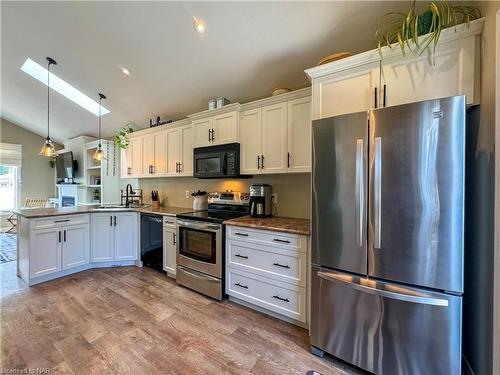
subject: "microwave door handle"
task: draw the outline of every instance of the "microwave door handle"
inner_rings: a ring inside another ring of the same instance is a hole
[[[227,175],[227,153],[225,153],[223,159],[223,175]]]

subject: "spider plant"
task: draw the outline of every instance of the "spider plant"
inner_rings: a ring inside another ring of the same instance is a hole
[[[443,29],[466,22],[468,28],[471,21],[481,17],[480,10],[473,6],[461,5],[453,5],[447,0],[429,2],[420,12],[416,9],[417,1],[413,0],[407,12],[391,12],[387,13],[381,18],[376,31],[375,36],[379,53],[382,58],[382,47],[387,46],[391,49],[393,44],[399,44],[404,56],[407,47],[411,52],[413,47],[421,53],[427,49],[432,43],[433,47],[433,55]],[[419,41],[419,36],[427,34],[423,41]]]

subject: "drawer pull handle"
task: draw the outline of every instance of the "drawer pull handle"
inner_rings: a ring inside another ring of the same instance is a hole
[[[55,220],[54,223],[57,223],[68,222],[71,220],[69,219],[64,219],[62,220]]]
[[[283,265],[279,263],[273,263],[273,266],[276,266],[289,269],[290,267],[291,266],[285,265]]]
[[[240,288],[248,289],[248,286],[247,285],[243,285],[239,283],[235,283],[235,286],[242,287]]]
[[[273,295],[273,298],[286,302],[290,302],[288,298],[284,298],[279,296],[280,295]]]
[[[274,238],[273,241],[283,243],[290,243],[290,241],[288,240],[283,240],[278,238]]]
[[[244,233],[236,232],[233,234],[240,236],[248,237],[248,234]]]
[[[235,254],[235,257],[243,258],[244,259],[248,259],[248,256],[237,254]]]

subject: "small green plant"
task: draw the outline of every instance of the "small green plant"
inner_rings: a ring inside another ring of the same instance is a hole
[[[481,16],[480,10],[473,6],[461,5],[452,5],[446,0],[429,2],[420,13],[416,8],[416,0],[413,0],[407,13],[399,12],[391,12],[387,13],[381,18],[376,31],[375,36],[379,53],[382,57],[382,47],[387,46],[391,49],[393,44],[399,44],[404,56],[407,47],[412,52],[412,45],[422,52],[426,50],[433,43],[433,55],[443,29],[465,23],[469,26],[470,21],[480,18]],[[424,39],[423,43],[420,42],[418,36],[429,34]]]
[[[128,134],[133,132],[133,127],[132,129],[131,125],[127,124],[127,125],[120,129],[116,131],[115,132],[115,142],[118,147],[125,150],[128,146],[129,145],[129,141],[127,137]]]
[[[56,165],[56,158],[54,157],[50,157],[49,160],[49,164],[51,168],[54,168]]]

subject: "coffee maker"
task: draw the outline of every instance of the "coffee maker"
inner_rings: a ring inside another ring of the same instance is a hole
[[[249,203],[250,207],[250,215],[253,217],[272,217],[272,189],[270,185],[266,184],[251,184],[250,187],[250,199]]]

